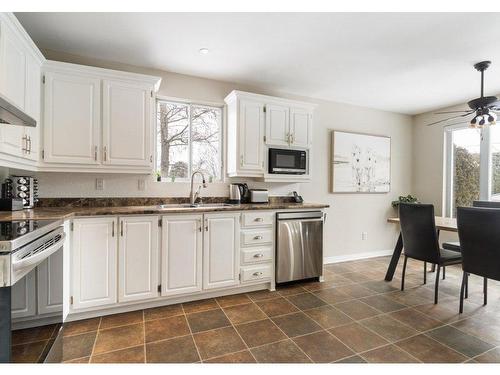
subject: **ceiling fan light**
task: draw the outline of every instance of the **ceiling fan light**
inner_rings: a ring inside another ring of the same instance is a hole
[[[484,117],[482,115],[480,122],[479,120],[479,124],[478,124],[480,127],[484,126],[485,122],[486,122]]]

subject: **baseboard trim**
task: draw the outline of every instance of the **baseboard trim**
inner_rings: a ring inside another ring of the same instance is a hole
[[[336,263],[350,261],[363,259],[367,259],[377,257],[392,255],[394,249],[388,249],[390,250],[385,250],[368,252],[337,256],[325,257],[323,263],[326,264]]]

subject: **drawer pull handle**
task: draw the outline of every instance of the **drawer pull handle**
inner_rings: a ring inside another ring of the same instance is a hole
[[[263,218],[259,217],[257,218],[255,218],[254,221],[257,222],[263,222]]]
[[[264,238],[260,235],[256,236],[255,235],[254,240],[261,240]]]
[[[264,254],[260,253],[261,254],[256,254],[252,257],[256,258],[260,258],[264,257]]]
[[[259,271],[260,272],[255,272],[254,271],[253,276],[257,276],[255,277],[260,276],[263,274],[263,273]]]

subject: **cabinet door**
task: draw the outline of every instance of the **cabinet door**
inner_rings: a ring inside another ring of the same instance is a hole
[[[245,171],[250,176],[264,172],[264,143],[263,141],[265,124],[264,107],[264,103],[247,100],[240,100],[239,127],[239,149],[240,157],[238,174],[242,176],[246,176]]]
[[[80,309],[112,304],[116,303],[117,299],[117,240],[116,233],[117,221],[115,217],[94,218],[75,219],[73,223],[72,260],[72,283],[73,309]]]
[[[12,295],[11,297],[12,303],[12,319],[31,317],[36,315],[36,295],[35,276],[35,272],[33,271],[14,284],[11,291]]]
[[[152,87],[142,84],[104,80],[103,85],[103,163],[111,165],[146,166],[152,166],[152,126],[153,122]]]
[[[162,295],[166,296],[198,292],[202,290],[202,241],[203,219],[202,215],[173,215],[163,217],[162,230]]]
[[[119,254],[119,302],[126,302],[153,298],[158,295],[158,217],[154,216],[139,216],[135,217],[120,217]]]
[[[38,307],[38,314],[44,314],[57,313],[63,311],[63,283],[60,281],[63,280],[63,251],[59,250],[43,262],[37,267],[37,285]]]
[[[100,121],[100,80],[92,77],[51,72],[45,74],[44,149],[45,153],[44,162],[79,164],[98,164],[98,156]]]
[[[22,126],[9,125],[5,124],[0,124],[0,151],[9,155],[21,157],[25,155],[26,143],[24,136],[24,127]]]
[[[266,105],[266,144],[280,146],[288,146],[289,138],[289,107],[274,105]]]
[[[36,161],[39,160],[39,137],[41,125],[40,120],[41,81],[41,69],[38,61],[28,53],[27,57],[26,72],[26,86],[25,109],[27,114],[34,118],[37,122],[37,127],[25,127],[24,131],[25,141],[25,151],[23,156],[28,159]]]
[[[26,53],[21,42],[17,40],[14,34],[4,23],[0,23],[0,93],[6,97],[14,104],[24,110],[25,102],[25,96],[26,84],[25,80],[26,68]]]
[[[240,230],[239,223],[239,214],[225,214],[206,214],[204,218],[205,232],[204,230],[203,263],[203,289],[210,289],[234,286],[239,284],[239,267],[240,245],[239,234]]]
[[[303,109],[297,108],[291,108],[290,113],[290,120],[291,146],[302,147],[307,148],[311,146],[312,141],[311,130],[312,120],[312,116],[311,112]]]

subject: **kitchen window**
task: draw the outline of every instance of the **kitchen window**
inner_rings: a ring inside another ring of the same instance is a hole
[[[199,171],[204,174],[208,182],[222,181],[222,108],[198,104],[164,100],[158,99],[157,104],[157,147],[156,172],[158,181],[179,182],[187,182],[193,172]]]
[[[445,191],[445,215],[451,217],[456,217],[456,208],[460,206],[471,206],[474,200],[500,200],[500,129],[495,126],[484,127],[482,131],[464,126],[446,128],[445,132],[446,152],[446,163],[445,174],[446,178]]]

